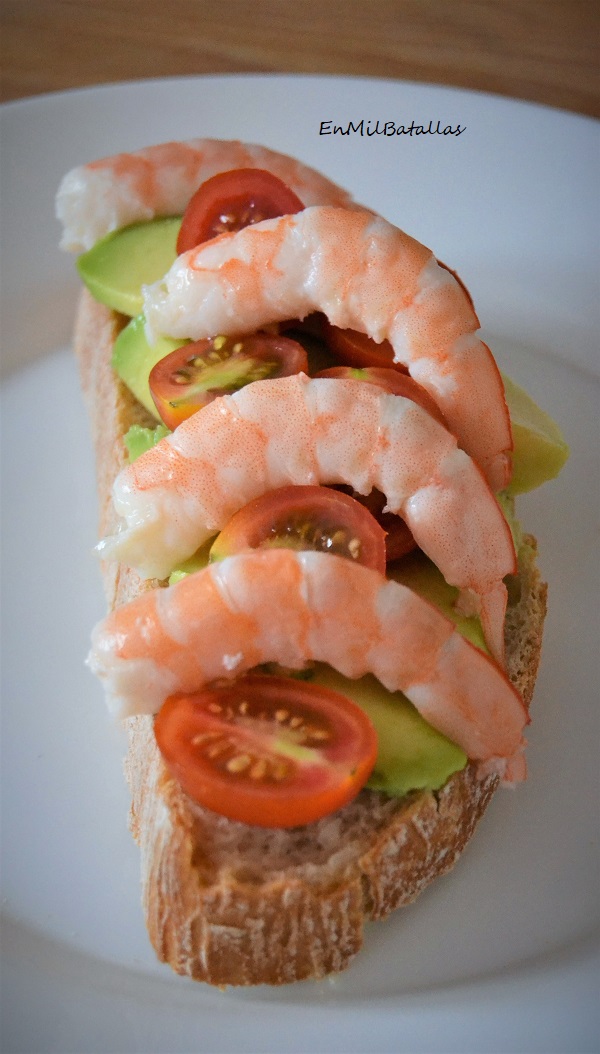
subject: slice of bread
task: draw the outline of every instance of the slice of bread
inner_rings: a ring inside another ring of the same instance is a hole
[[[267,830],[229,821],[190,802],[166,771],[154,739],[152,716],[128,719],[129,746],[126,771],[132,795],[131,828],[141,850],[144,907],[149,934],[159,959],[169,963],[176,972],[217,985],[281,984],[344,970],[361,946],[366,920],[383,918],[393,910],[414,900],[432,880],[448,871],[456,862],[498,786],[497,776],[479,777],[471,764],[437,792],[416,792],[399,799],[364,789],[352,803],[319,822],[294,830]],[[111,533],[116,527],[110,497],[112,481],[127,459],[122,438],[132,423],[154,423],[116,376],[110,364],[114,338],[124,321],[83,292],[75,330],[75,348],[91,419],[97,466],[101,534]],[[528,537],[521,553],[519,582],[506,621],[507,666],[510,677],[529,706],[537,674],[547,591],[535,566],[535,541]],[[122,604],[145,589],[160,587],[158,582],[146,582],[123,566],[107,565],[103,568],[108,605]]]

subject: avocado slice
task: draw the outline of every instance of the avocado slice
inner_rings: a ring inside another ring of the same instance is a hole
[[[447,583],[438,568],[419,550],[415,550],[395,563],[387,566],[386,576],[404,585],[437,607],[443,614],[454,622],[459,632],[474,645],[484,652],[488,653],[481,624],[476,617],[468,617],[459,613],[455,606],[459,596],[459,590]]]
[[[132,225],[110,234],[78,258],[77,267],[81,278],[94,298],[118,312],[133,317],[142,312],[143,302],[141,286],[156,282],[164,276],[176,258],[176,242],[181,223],[181,217],[167,217]]]
[[[375,728],[378,739],[378,752],[375,767],[367,785],[371,789],[383,791],[394,796],[400,796],[415,790],[436,790],[443,786],[454,773],[463,769],[468,761],[465,753],[442,734],[431,727],[401,692],[389,693],[372,674],[356,680],[349,680],[330,667],[318,666],[314,672],[313,682],[335,691],[351,699],[367,713]]]
[[[503,373],[505,393],[511,419],[514,443],[513,460],[513,474],[508,490],[513,495],[530,491],[557,477],[569,457],[569,448],[560,429],[554,420],[534,402],[527,392]]]
[[[143,315],[137,315],[119,334],[113,346],[112,365],[118,375],[143,406],[159,421],[161,420],[151,395],[148,380],[150,372],[155,364],[170,353],[188,342],[184,340],[159,337],[153,345],[148,343],[145,333],[145,320]]]

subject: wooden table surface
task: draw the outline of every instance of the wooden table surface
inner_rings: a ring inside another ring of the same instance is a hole
[[[95,84],[160,77],[245,72],[316,73],[405,79],[483,90],[600,117],[600,0],[4,0],[0,3],[1,101]]]

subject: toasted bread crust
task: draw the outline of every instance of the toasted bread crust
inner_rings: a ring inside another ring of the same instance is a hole
[[[393,910],[414,900],[431,881],[451,869],[472,835],[498,785],[495,775],[479,779],[473,765],[452,777],[439,793],[418,792],[397,800],[366,789],[341,811],[305,828],[274,832],[235,823],[192,804],[167,773],[155,741],[152,716],[140,716],[128,720],[129,749],[125,767],[132,795],[131,828],[141,850],[143,901],[149,935],[159,958],[179,973],[217,985],[282,984],[344,970],[362,945],[365,921],[384,918]],[[123,320],[83,292],[75,329],[75,348],[91,420],[96,455],[101,534],[109,533],[115,526],[110,497],[112,481],[126,459],[122,436],[133,422],[151,424],[151,419],[116,377],[110,365],[113,343]],[[535,540],[528,537],[520,564],[520,599],[510,607],[506,628],[507,664],[510,677],[529,706],[537,674],[546,606],[546,589],[535,566]],[[106,565],[103,570],[108,606],[120,605],[157,582],[145,582],[127,568]]]

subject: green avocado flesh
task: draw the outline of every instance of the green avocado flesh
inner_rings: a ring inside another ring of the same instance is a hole
[[[127,449],[130,463],[134,461],[163,438],[170,433],[168,428],[163,425],[158,425],[153,429],[138,425],[132,425],[128,431],[124,439],[125,445]]]
[[[366,712],[374,725],[378,739],[378,754],[374,770],[367,784],[371,789],[383,791],[394,796],[401,796],[413,790],[435,790],[443,786],[451,775],[465,767],[467,758],[463,751],[441,734],[428,725],[402,693],[388,693],[372,674],[353,681],[348,679],[329,667],[318,666],[311,681],[350,698]]]
[[[143,406],[159,421],[161,420],[151,395],[148,380],[151,370],[155,364],[187,341],[161,337],[152,345],[148,343],[145,333],[145,320],[143,314],[134,318],[119,334],[113,346],[112,365],[118,375]]]
[[[478,618],[461,615],[456,609],[455,605],[460,591],[447,583],[438,569],[422,552],[416,550],[395,564],[388,565],[387,576],[401,583],[434,605],[454,622],[459,632],[468,640],[482,651],[487,652],[483,631]]]
[[[214,538],[209,538],[200,549],[187,560],[173,570],[169,578],[169,586],[189,575],[201,570],[209,564],[209,553]]]
[[[535,489],[559,474],[569,456],[569,449],[559,428],[552,418],[535,403],[528,393],[508,377],[503,375],[506,397],[511,419],[514,445],[513,458],[513,473],[508,492],[515,495]]]
[[[126,227],[107,236],[78,258],[77,265],[80,276],[94,298],[116,311],[133,317],[141,312],[143,304],[141,288],[160,280],[170,268],[176,257],[176,242],[181,223],[181,217],[167,217]]]

